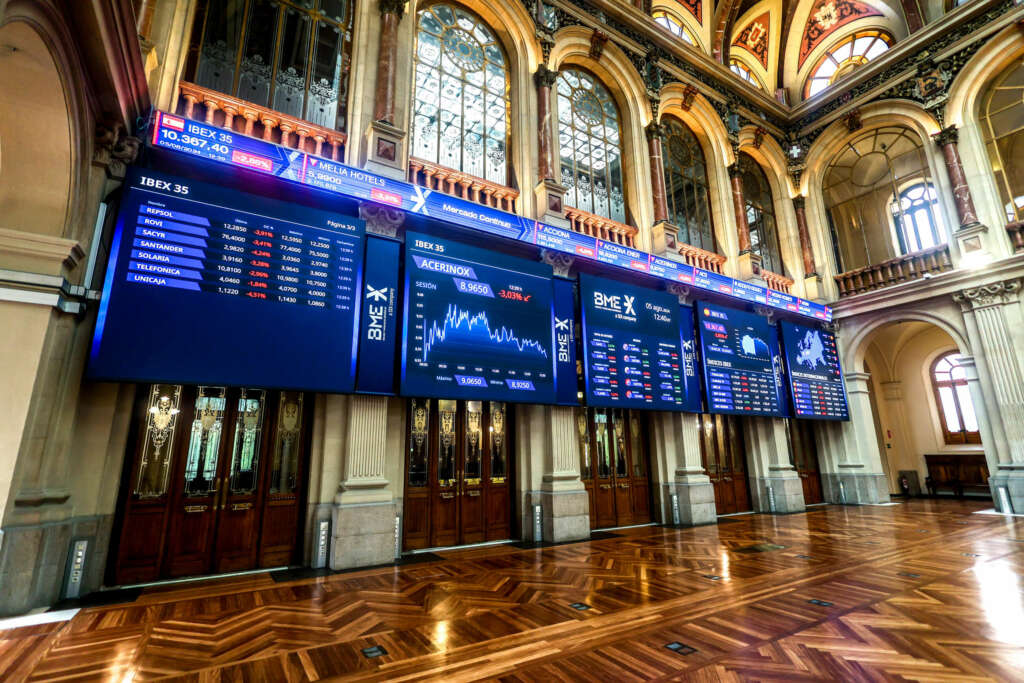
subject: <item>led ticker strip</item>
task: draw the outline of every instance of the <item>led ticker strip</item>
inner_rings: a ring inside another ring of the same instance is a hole
[[[830,321],[833,315],[830,307],[647,253],[468,201],[405,182],[383,177],[333,161],[164,112],[157,112],[151,142],[155,146],[251,170],[353,198],[381,203],[463,227],[516,240],[694,287],[742,301],[769,306],[819,320]]]

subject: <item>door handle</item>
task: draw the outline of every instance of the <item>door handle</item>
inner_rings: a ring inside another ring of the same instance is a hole
[[[621,483],[617,486],[619,486],[619,488],[627,489],[629,488],[629,484],[627,483]]]
[[[608,490],[613,488],[613,486],[609,484],[601,484],[600,487],[603,490]]]
[[[442,492],[441,494],[441,498],[446,500],[454,498],[456,494],[455,493],[447,492]]]
[[[471,497],[479,497],[480,495],[480,491],[478,490],[467,490],[465,494]]]

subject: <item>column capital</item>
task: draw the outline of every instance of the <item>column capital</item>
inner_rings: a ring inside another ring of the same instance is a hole
[[[941,147],[943,147],[949,144],[957,144],[958,140],[958,130],[955,125],[951,125],[932,135],[933,140]]]
[[[732,163],[727,168],[730,178],[738,178],[743,174],[738,163]]]
[[[550,249],[541,249],[541,258],[544,263],[552,266],[555,275],[563,277],[569,277],[571,268],[575,260],[574,256]]]
[[[645,128],[645,130],[648,140],[663,138],[665,132],[663,125],[656,121],[651,121]]]
[[[806,199],[803,195],[799,195],[792,198],[793,207],[797,210],[804,210],[806,206]]]
[[[541,88],[545,87],[548,88],[552,87],[555,83],[559,74],[558,70],[551,70],[546,64],[541,63],[534,74],[534,80],[536,87]]]
[[[1019,300],[1021,285],[1021,279],[1012,279],[1004,281],[967,289],[953,294],[953,300],[959,303],[963,311],[975,310],[992,306],[1008,304]]]
[[[407,0],[378,0],[378,8],[381,15],[390,14],[395,14],[400,20],[404,15]]]

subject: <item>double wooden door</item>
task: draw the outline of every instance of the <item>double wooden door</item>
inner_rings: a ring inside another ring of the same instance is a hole
[[[702,414],[699,418],[701,437],[701,450],[703,465],[714,487],[714,493],[717,514],[722,515],[752,510],[746,463],[746,457],[741,418],[735,416]]]
[[[649,457],[645,432],[646,417],[641,412],[622,409],[581,408],[576,411],[577,432],[580,444],[581,462],[581,477],[589,496],[591,528],[604,528],[647,523],[651,521]]]
[[[789,434],[791,463],[801,479],[805,504],[815,504],[823,502],[822,487],[813,423],[803,420],[789,419]]]
[[[499,402],[411,399],[409,403],[403,526],[403,547],[407,550],[461,545],[512,538],[512,502],[511,411],[507,404]]]
[[[156,384],[140,388],[119,507],[119,525],[108,568],[108,580],[120,584],[292,564],[299,546],[307,432],[308,401],[303,393],[235,388]]]

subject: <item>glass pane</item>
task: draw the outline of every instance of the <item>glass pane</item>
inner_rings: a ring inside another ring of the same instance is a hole
[[[233,92],[235,68],[239,43],[242,33],[246,0],[224,0],[209,3],[203,40],[199,53],[197,69],[195,78],[196,84],[229,94]]]
[[[145,435],[143,441],[138,475],[133,494],[140,498],[154,498],[166,494],[172,456],[176,422],[180,404],[181,386],[158,384],[151,387],[147,404]]]
[[[278,62],[274,82],[273,109],[292,116],[301,117],[303,112],[311,22],[310,17],[303,13],[289,8],[284,10],[284,27],[278,53]]]
[[[455,426],[457,405],[455,400],[438,400],[439,429],[438,440],[439,449],[438,454],[437,477],[440,486],[450,486],[456,483],[456,462],[455,458],[456,444]]]
[[[335,25],[324,22],[317,22],[315,30],[316,41],[314,46],[313,71],[310,83],[308,101],[306,107],[306,119],[312,123],[332,129],[336,127],[339,98],[339,88],[342,80],[343,58],[341,50],[343,39],[340,29]]]
[[[611,475],[611,442],[610,426],[608,423],[608,411],[601,409],[595,409],[594,414],[595,425],[594,423],[595,435],[598,478],[609,478]]]
[[[205,496],[212,494],[216,487],[216,477],[224,414],[226,404],[225,389],[216,387],[200,387],[196,400],[184,475],[184,493],[186,497]]]
[[[576,408],[575,413],[576,426],[581,460],[581,478],[586,480],[593,478],[588,426],[587,411],[585,408]]]
[[[961,412],[964,430],[970,432],[976,432],[979,430],[976,415],[968,386],[964,385],[955,386],[957,398]]]
[[[630,441],[630,453],[633,466],[633,476],[638,477],[646,476],[646,455],[641,432],[641,425],[639,416],[633,411],[629,415]]]
[[[268,0],[255,0],[252,5],[240,69],[238,87],[238,96],[253,103],[265,106],[269,103],[272,65],[280,11],[278,5]]]
[[[300,460],[301,429],[303,422],[303,394],[299,392],[286,392],[281,392],[279,403],[274,445],[271,455],[271,471],[270,494],[288,494],[297,492]]]
[[[464,482],[471,485],[479,484],[482,476],[482,401],[467,401],[465,414],[466,418],[465,437]]]
[[[626,445],[625,441],[627,428],[624,414],[622,410],[616,410],[612,412],[614,430],[615,462],[615,477],[625,477],[629,476],[627,462]]]
[[[428,485],[428,460],[429,442],[428,438],[430,417],[430,405],[427,399],[412,399],[410,403],[409,472],[408,479],[410,487],[424,487]]]
[[[961,423],[959,417],[952,387],[939,387],[939,393],[941,406],[943,413],[947,431],[951,433],[961,432]]]
[[[265,399],[264,392],[243,389],[238,402],[235,424],[230,473],[230,490],[234,494],[255,492],[259,463],[259,455]]]
[[[490,479],[492,483],[504,483],[507,476],[507,447],[506,404],[499,402],[491,402],[489,407],[490,411],[490,423],[489,427],[490,441]]]

